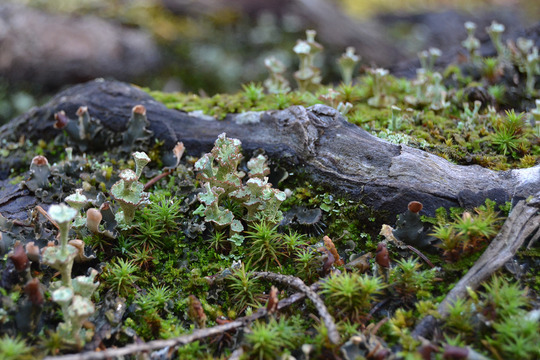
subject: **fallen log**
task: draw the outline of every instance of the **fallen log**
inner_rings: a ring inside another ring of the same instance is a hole
[[[387,215],[386,221],[395,221],[395,215],[403,211],[411,200],[422,201],[426,214],[432,215],[438,207],[460,206],[468,208],[480,205],[488,198],[500,203],[510,200],[516,202],[540,191],[540,166],[507,171],[492,171],[476,165],[468,166],[455,165],[438,156],[403,145],[391,144],[348,122],[334,109],[323,105],[316,105],[307,109],[301,106],[294,106],[284,110],[228,115],[223,121],[209,120],[180,111],[169,109],[138,88],[121,82],[98,80],[69,88],[56,96],[46,104],[30,111],[0,128],[0,138],[14,141],[23,135],[32,140],[42,139],[49,141],[59,133],[53,126],[55,113],[64,110],[68,117],[76,118],[75,113],[80,106],[87,106],[91,115],[100,120],[105,128],[116,133],[124,132],[133,105],[144,104],[154,137],[164,141],[166,146],[172,148],[177,141],[182,141],[188,153],[199,156],[211,149],[219,133],[227,132],[226,136],[241,139],[244,152],[249,153],[262,148],[274,163],[278,163],[296,176],[303,174],[337,194],[345,195]]]

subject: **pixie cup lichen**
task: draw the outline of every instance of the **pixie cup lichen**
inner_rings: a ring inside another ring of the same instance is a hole
[[[143,169],[150,160],[150,158],[143,152],[135,152],[133,155],[136,165],[136,170],[135,172],[129,169],[123,170],[120,174],[120,180],[111,187],[111,194],[120,206],[122,209],[115,214],[116,220],[121,227],[130,227],[135,214],[135,210],[142,204],[148,201],[149,194],[144,191],[144,185],[138,181],[142,173]]]
[[[85,220],[81,217],[80,211],[83,210],[88,203],[87,197],[82,193],[83,189],[76,189],[74,194],[70,195],[65,198],[65,202],[70,206],[75,209],[77,213],[74,220],[73,227],[77,229],[85,225]]]
[[[356,65],[360,62],[360,57],[355,54],[355,47],[347,47],[345,53],[337,60],[344,84],[352,84],[353,75]]]
[[[64,286],[71,287],[71,271],[75,257],[77,256],[78,250],[73,246],[68,244],[69,231],[73,220],[77,214],[76,210],[64,204],[52,205],[51,206],[48,212],[50,216],[57,224],[60,232],[59,237],[60,246],[47,246],[42,253],[42,259],[43,263],[59,271],[61,275],[61,285]]]
[[[60,305],[65,322],[59,323],[58,330],[66,342],[75,344],[80,346],[85,340],[82,329],[82,324],[88,317],[94,313],[95,309],[94,305],[90,299],[91,295],[99,285],[99,283],[93,283],[98,271],[92,269],[89,276],[79,276],[74,279],[71,278],[71,272],[74,261],[79,252],[78,248],[68,243],[69,231],[73,220],[79,212],[75,209],[64,204],[51,206],[48,212],[52,220],[56,222],[59,229],[59,240],[60,246],[49,245],[43,250],[42,257],[43,264],[50,266],[60,272],[61,276],[61,281],[51,283],[51,299]]]

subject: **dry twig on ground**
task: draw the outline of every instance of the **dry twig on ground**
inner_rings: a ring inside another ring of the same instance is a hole
[[[512,258],[525,241],[531,237],[535,238],[540,235],[540,216],[539,212],[540,204],[540,192],[533,199],[527,202],[522,200],[514,207],[502,228],[481,256],[467,273],[450,291],[439,305],[437,310],[443,320],[447,316],[451,305],[459,298],[467,297],[467,289],[476,289],[496,271]],[[432,316],[427,316],[418,324],[412,334],[416,337],[422,336],[423,337],[430,333],[436,325],[436,319]]]
[[[267,315],[267,309],[263,307],[259,309],[253,314],[222,325],[218,325],[210,328],[195,330],[193,333],[180,336],[172,339],[151,341],[146,343],[139,343],[131,344],[121,348],[108,349],[100,351],[93,351],[81,353],[47,357],[43,360],[97,360],[115,358],[122,356],[145,352],[155,351],[154,350],[185,345],[189,343],[243,327],[254,321]],[[339,342],[339,335],[331,318],[321,300],[315,292],[319,286],[319,283],[315,283],[309,287],[302,282],[299,278],[266,272],[256,273],[256,274],[267,279],[284,283],[289,285],[300,291],[280,301],[277,306],[278,310],[285,308],[299,301],[303,300],[306,296],[312,300],[317,299],[315,304],[328,329],[330,340]],[[327,323],[328,319],[332,321]]]

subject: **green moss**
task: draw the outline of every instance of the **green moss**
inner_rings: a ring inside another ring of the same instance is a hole
[[[406,143],[411,146],[421,148],[459,163],[468,164],[471,158],[483,166],[499,170],[505,170],[512,167],[528,167],[534,165],[534,159],[540,155],[538,146],[534,146],[535,140],[532,128],[527,126],[519,128],[522,133],[518,138],[513,131],[495,124],[503,122],[504,116],[481,111],[476,114],[471,113],[464,118],[464,110],[461,106],[459,90],[455,96],[456,103],[442,110],[435,111],[426,107],[409,108],[408,104],[403,103],[404,96],[413,94],[413,87],[408,80],[388,76],[386,90],[398,99],[397,107],[408,110],[399,114],[401,118],[399,131],[394,130],[397,136],[404,136],[408,139]],[[352,106],[345,116],[349,121],[375,134],[380,134],[382,130],[388,129],[391,112],[389,107],[376,108],[367,104],[367,99],[374,95],[371,91],[371,76],[364,76],[354,85],[340,85],[334,88],[320,87],[316,93],[294,91],[284,94],[264,94],[260,85],[253,84],[245,85],[243,91],[232,94],[218,94],[211,97],[179,93],[163,93],[146,89],[150,94],[170,108],[183,110],[187,112],[200,111],[217,119],[223,119],[226,115],[250,111],[261,111],[285,108],[294,105],[310,106],[317,103],[323,103],[335,107],[342,103],[349,102]],[[454,76],[456,71],[450,71],[446,76]]]
[[[0,357],[5,360],[19,360],[32,359],[32,348],[26,344],[26,342],[18,337],[14,338],[4,335],[0,340]]]

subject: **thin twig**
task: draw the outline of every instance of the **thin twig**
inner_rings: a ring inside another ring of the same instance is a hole
[[[151,179],[144,185],[144,189],[145,191],[147,190],[160,180],[165,177],[169,175],[173,172],[174,169],[170,169],[158,175]]]
[[[369,312],[369,316],[371,317],[383,306],[391,299],[389,298],[387,298],[379,302],[374,306],[373,306]]]
[[[410,245],[407,245],[408,248],[414,252],[419,256],[432,268],[436,267],[433,264],[424,254],[414,247]]]
[[[384,318],[377,322],[375,326],[369,330],[371,335],[376,335],[378,331],[381,327],[383,325],[387,322],[389,321],[389,317],[384,317]]]
[[[12,221],[13,225],[14,225],[25,227],[33,227],[33,225],[26,223],[22,221],[18,220],[16,220],[16,219]]]
[[[259,309],[250,316],[240,318],[234,321],[225,324],[203,329],[195,330],[193,333],[166,340],[156,340],[145,343],[139,343],[131,344],[121,348],[108,349],[99,351],[92,351],[76,354],[72,354],[46,357],[44,360],[99,360],[112,358],[138,353],[151,351],[168,347],[172,347],[185,345],[197,340],[203,339],[245,326],[251,322],[263,317],[268,313],[265,307]],[[279,310],[289,306],[305,298],[306,294],[303,292],[293,294],[289,297],[279,301],[278,306]],[[315,283],[309,287],[306,286],[310,292],[314,292],[319,288],[319,283]]]
[[[59,229],[59,227],[58,225],[41,206],[37,205],[35,208],[35,210],[36,210],[46,218],[47,218],[48,221],[52,223],[52,225]]]
[[[328,332],[328,337],[332,344],[340,344],[340,336],[333,318],[328,311],[322,300],[316,292],[310,289],[300,278],[292,276],[269,272],[254,272],[254,274],[260,278],[264,278],[285,284],[295,288],[305,294],[312,301],[324,323]]]
[[[44,358],[44,360],[97,360],[111,358],[116,358],[122,356],[159,349],[181,345],[185,345],[197,340],[202,339],[228,331],[246,325],[246,320],[237,320],[232,322],[210,328],[196,330],[191,334],[181,336],[166,340],[157,340],[144,343],[134,343],[121,348],[109,349],[98,351],[94,351],[82,353],[48,357]]]

